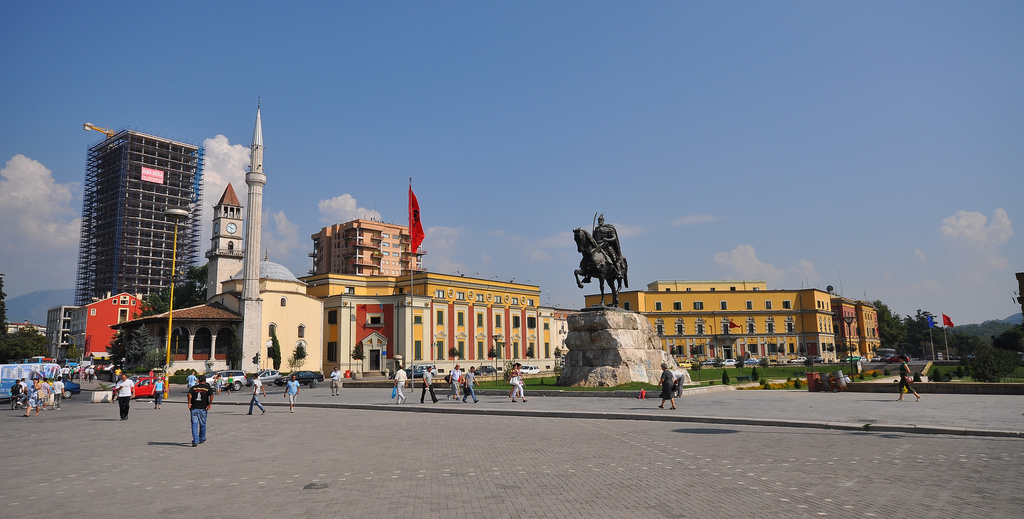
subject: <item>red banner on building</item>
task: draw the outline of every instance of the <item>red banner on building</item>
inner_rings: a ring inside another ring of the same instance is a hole
[[[141,180],[143,181],[162,184],[164,183],[164,171],[145,167],[141,167]]]

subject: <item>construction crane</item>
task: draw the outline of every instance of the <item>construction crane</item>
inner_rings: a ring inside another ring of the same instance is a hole
[[[90,130],[94,130],[105,134],[109,138],[113,136],[116,132],[108,128],[96,126],[86,121],[83,126],[86,131]]]

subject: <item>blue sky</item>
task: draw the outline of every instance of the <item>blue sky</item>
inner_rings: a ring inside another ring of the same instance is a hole
[[[0,9],[0,263],[9,297],[41,289],[73,288],[86,149],[103,135],[81,129],[85,121],[115,129],[129,128],[207,146],[205,217],[229,180],[244,200],[244,173],[258,98],[262,101],[267,175],[263,244],[272,259],[301,274],[310,268],[311,234],[330,224],[365,216],[407,224],[406,187],[412,176],[426,231],[427,270],[537,283],[544,303],[576,308],[597,286],[577,290],[571,275],[580,260],[570,235],[574,227],[590,227],[597,211],[618,227],[634,290],[658,279],[766,279],[770,288],[838,287],[847,297],[881,299],[902,315],[922,309],[968,323],[1013,315],[1014,272],[1024,270],[1024,242],[1012,228],[1024,218],[1024,4],[1017,2],[170,2],[3,2]]]

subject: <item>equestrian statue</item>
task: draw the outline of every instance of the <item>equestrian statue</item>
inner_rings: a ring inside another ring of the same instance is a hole
[[[601,305],[605,305],[605,297],[604,288],[607,281],[612,297],[611,306],[618,307],[618,294],[624,285],[628,289],[627,263],[626,258],[622,255],[617,231],[613,225],[605,223],[604,215],[600,214],[592,234],[581,228],[574,229],[574,239],[577,245],[577,249],[582,255],[580,267],[574,271],[577,285],[581,289],[594,278],[598,278],[601,294]],[[581,281],[580,275],[584,276]]]

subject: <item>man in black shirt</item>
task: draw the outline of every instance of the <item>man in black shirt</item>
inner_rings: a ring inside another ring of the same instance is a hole
[[[204,377],[201,381],[191,387],[188,392],[187,397],[188,406],[190,411],[192,434],[192,448],[206,441],[207,421],[207,414],[212,405],[213,395],[211,387],[206,382]]]

